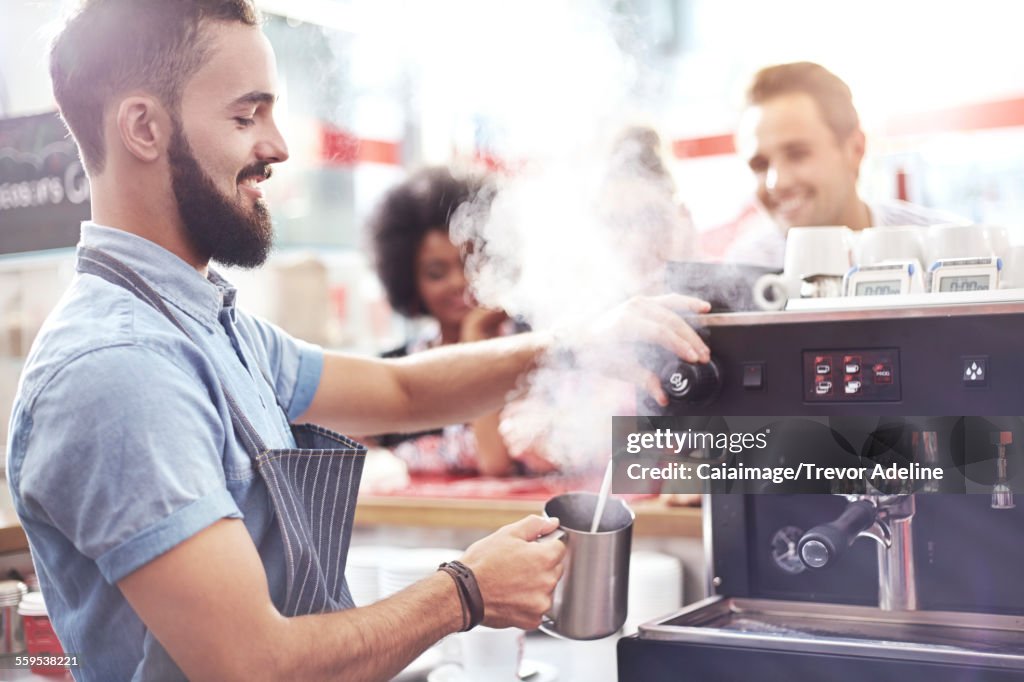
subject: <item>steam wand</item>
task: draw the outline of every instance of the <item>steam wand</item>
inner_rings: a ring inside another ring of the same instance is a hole
[[[1013,434],[1009,431],[1001,431],[990,434],[992,444],[996,445],[998,450],[997,469],[998,480],[993,489],[991,496],[991,508],[999,510],[1011,509],[1015,508],[1015,504],[1013,494],[1007,482],[1008,461],[1005,447],[1013,443]]]
[[[803,534],[798,543],[799,556],[806,566],[813,569],[821,569],[833,564],[857,537],[868,537],[878,544],[879,607],[884,610],[904,611],[917,609],[916,580],[914,566],[912,528],[911,523],[915,510],[915,497],[911,494],[875,495],[847,495],[850,504],[836,520],[815,527]]]

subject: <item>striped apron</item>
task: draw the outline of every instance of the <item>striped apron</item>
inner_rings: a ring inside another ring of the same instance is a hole
[[[222,385],[235,431],[267,487],[283,541],[286,566],[286,595],[282,615],[292,616],[346,609],[354,606],[344,574],[357,494],[366,452],[365,447],[344,436],[314,425],[291,425],[296,445],[295,449],[268,449],[230,392]],[[78,272],[94,275],[125,289],[161,313],[191,340],[195,341],[157,293],[136,273],[123,263],[101,251],[81,246],[78,251]],[[264,378],[274,386],[264,371]]]

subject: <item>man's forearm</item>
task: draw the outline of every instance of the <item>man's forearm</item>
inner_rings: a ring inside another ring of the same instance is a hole
[[[553,345],[553,338],[549,333],[534,332],[484,341],[459,344],[413,355],[399,361],[398,379],[412,407],[407,414],[410,430],[423,429],[451,423],[462,423],[499,409],[507,402],[508,394],[518,386],[520,378],[537,364],[538,358]]]
[[[312,401],[301,419],[331,426],[337,430],[371,435],[399,431],[408,432],[468,421],[502,407],[522,376],[534,367],[544,353],[564,343],[573,350],[585,349],[593,356],[617,358],[621,361],[594,368],[644,387],[654,399],[665,405],[668,399],[657,376],[634,359],[628,349],[638,343],[658,345],[689,362],[709,362],[711,351],[680,313],[707,312],[709,304],[678,294],[668,294],[656,297],[637,297],[624,302],[586,324],[573,329],[567,343],[550,332],[537,332],[477,342],[456,344],[391,361],[326,353],[321,378]]]
[[[449,575],[437,573],[391,597],[364,608],[285,619],[283,641],[278,643],[281,653],[276,667],[281,679],[326,680],[389,680],[430,646],[445,636],[462,628],[461,604],[455,584]]]

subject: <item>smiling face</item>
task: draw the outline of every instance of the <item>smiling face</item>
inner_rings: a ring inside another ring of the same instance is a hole
[[[259,183],[271,176],[271,165],[288,159],[287,147],[274,121],[273,110],[277,92],[275,59],[268,41],[259,29],[241,24],[216,22],[202,28],[211,41],[211,57],[186,84],[168,150],[174,195],[187,238],[199,258],[251,268],[264,263],[272,243],[272,226]]]
[[[443,333],[455,333],[456,338],[461,323],[472,308],[467,295],[467,282],[464,271],[463,261],[459,250],[451,241],[446,232],[438,229],[432,229],[427,232],[421,243],[416,257],[415,268],[417,288],[427,313],[437,319],[441,326]]]
[[[797,226],[844,225],[857,229],[866,226],[867,210],[857,195],[856,184],[864,149],[864,135],[859,129],[840,140],[825,121],[818,106],[810,95],[798,92],[780,95],[748,108],[744,113],[737,137],[738,151],[747,162],[757,181],[756,195],[759,202],[777,224],[784,229]]]

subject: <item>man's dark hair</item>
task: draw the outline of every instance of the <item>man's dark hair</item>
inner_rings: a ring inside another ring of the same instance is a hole
[[[209,56],[209,43],[202,30],[205,22],[218,21],[257,26],[262,20],[251,0],[83,0],[54,41],[50,53],[50,70],[54,94],[62,115],[77,142],[85,167],[93,174],[103,171],[104,163],[103,119],[106,108],[115,96],[137,89],[157,96],[177,121],[183,87]]]
[[[457,178],[446,167],[429,167],[416,172],[404,182],[388,191],[369,218],[368,228],[372,241],[376,269],[392,308],[404,316],[413,317],[427,312],[417,286],[415,266],[417,255],[424,238],[433,229],[448,235],[451,217],[460,205],[473,198],[480,187],[479,180],[467,178]]]
[[[831,129],[838,140],[844,140],[859,127],[859,118],[853,104],[851,90],[839,77],[818,64],[810,62],[796,62],[767,67],[757,72],[746,94],[747,106],[759,105],[777,96],[795,93],[805,93],[815,101],[826,123]]]

